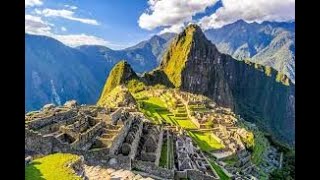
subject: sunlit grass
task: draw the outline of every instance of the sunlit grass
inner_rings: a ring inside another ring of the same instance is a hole
[[[78,160],[79,156],[71,154],[56,153],[56,154],[49,155],[38,159],[33,160],[31,163],[26,166],[25,171],[25,179],[28,180],[81,180],[81,178],[75,174],[72,168],[68,168],[67,165]]]
[[[189,132],[189,135],[196,141],[200,148],[204,151],[211,152],[209,151],[218,150],[224,148],[224,146],[223,144],[219,142],[219,138],[212,133],[210,132]]]

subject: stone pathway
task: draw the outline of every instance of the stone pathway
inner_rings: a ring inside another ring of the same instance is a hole
[[[128,170],[117,170],[110,168],[104,168],[100,166],[92,166],[84,165],[84,167],[85,173],[89,180],[153,180],[151,177],[145,178],[138,174],[134,174],[134,173]]]

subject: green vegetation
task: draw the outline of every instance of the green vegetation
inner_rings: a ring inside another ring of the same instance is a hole
[[[193,37],[193,35],[196,29],[194,26],[189,26],[187,29],[176,38],[174,39],[165,55],[162,57],[164,57],[163,61],[162,68],[167,75],[169,79],[175,87],[180,87],[181,85],[181,78],[182,70],[184,69],[186,60],[187,60],[191,46]]]
[[[99,99],[97,104],[100,105],[104,104],[102,103],[101,102],[105,100],[110,92],[115,88],[120,85],[129,81],[137,77],[137,76],[133,71],[130,66],[126,61],[122,60],[123,61],[119,61],[112,69],[109,75],[106,83],[104,87],[101,95]],[[130,73],[132,74],[127,74]]]
[[[220,178],[222,180],[229,180],[232,179],[228,177],[224,172],[219,165],[218,165],[212,160],[210,160],[210,163],[213,168],[216,172]]]
[[[33,160],[30,164],[26,166],[25,171],[25,179],[28,180],[58,180],[56,179],[63,180],[81,180],[81,178],[77,176],[74,172],[72,168],[68,168],[67,165],[78,160],[79,156],[71,154],[67,154],[57,153],[55,154],[50,155],[37,159]]]
[[[168,163],[167,160],[168,156],[166,155],[168,155],[167,148],[168,144],[168,140],[165,140],[163,143],[161,151],[161,153],[159,165],[160,167],[167,168],[168,165],[166,164]]]
[[[266,134],[265,136],[269,141],[271,145],[275,147],[278,151],[283,152],[283,160],[282,169],[278,169],[273,171],[270,175],[270,179],[283,179],[294,180],[295,178],[295,150],[289,146],[278,141],[273,138],[270,134]]]
[[[254,138],[254,134],[252,132],[248,132],[246,137],[242,137],[241,139],[245,144],[246,148],[251,149],[254,147],[255,143]]]
[[[135,93],[140,92],[144,90],[145,90],[146,86],[144,83],[136,79],[133,79],[129,81],[127,85],[128,88],[131,93]]]
[[[238,155],[233,155],[229,157],[228,158],[223,160],[223,162],[224,162],[231,166],[238,162],[239,160],[237,156]]]
[[[284,156],[283,166],[282,169],[277,169],[273,171],[270,175],[270,179],[279,179],[294,180],[295,178],[295,152],[293,151],[292,151],[285,153]]]
[[[197,129],[197,127],[190,119],[180,120],[177,119],[176,121],[178,125],[186,129]]]
[[[193,138],[196,143],[198,144],[202,151],[208,152],[221,149],[224,148],[224,145],[218,141],[221,140],[211,132],[193,132],[189,131],[189,136]]]
[[[158,124],[162,124],[164,122],[174,125],[182,127],[186,129],[193,129],[198,127],[189,119],[187,117],[186,111],[184,107],[180,107],[175,111],[178,113],[173,114],[169,111],[167,107],[171,105],[171,103],[175,101],[171,97],[171,99],[167,96],[166,98],[163,95],[160,99],[160,97],[147,97],[148,91],[145,91],[135,94],[135,97],[139,96],[139,101],[138,101],[140,109],[141,113],[142,112],[148,117],[156,123]],[[171,100],[162,100],[162,99],[167,99],[167,98]]]
[[[126,100],[130,100],[133,102],[135,101],[132,95],[128,90],[128,89],[123,86],[117,86],[110,92],[102,98],[99,100],[98,105],[103,106],[113,107],[117,107],[118,105],[123,103]]]
[[[142,112],[148,117],[158,124],[162,124],[162,120],[164,120],[168,122],[168,123],[172,123],[171,119],[166,115],[170,114],[170,113],[167,109],[164,102],[159,98],[157,97],[152,97],[142,100],[138,101],[140,109],[141,113]]]
[[[265,138],[263,133],[261,132],[254,132],[255,137],[254,140],[255,141],[254,145],[252,149],[252,162],[257,165],[261,163],[263,155],[263,154],[269,145],[268,140]]]

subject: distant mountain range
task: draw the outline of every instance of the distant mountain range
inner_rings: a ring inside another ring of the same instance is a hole
[[[26,100],[25,107],[27,111],[41,108],[44,104],[51,103],[60,104],[69,99],[76,99],[78,102],[87,104],[96,102],[100,94],[102,88],[107,76],[114,65],[121,60],[125,60],[130,64],[134,71],[141,74],[151,70],[159,65],[165,51],[173,38],[177,34],[169,33],[160,35],[156,35],[145,41],[143,41],[134,46],[121,50],[113,50],[103,46],[87,45],[74,48],[69,47],[50,37],[25,34],[26,48],[26,77]],[[294,84],[294,23],[275,23],[267,22],[260,24],[255,23],[249,24],[243,21],[238,22],[216,29],[206,31],[205,35],[217,46],[218,50],[224,53],[230,54],[237,59],[244,59],[273,67],[278,70],[284,72],[291,80]]]
[[[89,104],[97,101],[106,78],[114,64],[123,59],[125,59],[132,64],[135,71],[140,73],[151,70],[158,65],[163,52],[166,47],[174,35],[174,34],[167,33],[160,36],[156,35],[147,41],[143,41],[132,47],[121,50],[113,50],[103,46],[82,46],[75,48],[71,48],[52,38],[44,36],[33,35],[25,34],[25,40],[26,44],[25,49],[25,82],[26,86],[25,93],[25,107],[26,111],[38,109],[48,103],[61,104],[70,99],[75,99],[80,103]]]
[[[80,46],[76,48],[90,57],[95,56],[103,57],[108,63],[115,63],[119,61],[124,59],[128,61],[136,72],[141,73],[151,70],[156,67],[159,63],[163,53],[170,41],[176,34],[170,33],[165,34],[152,36],[149,40],[143,41],[134,46],[121,50],[113,50],[103,46],[96,46],[90,45]]]
[[[52,38],[44,36],[38,36],[26,34],[25,39],[26,44],[25,49],[25,109],[28,111],[41,108],[46,103],[63,104],[66,100],[75,99],[80,103],[95,103],[98,97],[109,70],[114,65],[105,62],[105,59],[95,56],[89,57],[77,49],[71,48]]]
[[[236,22],[222,27],[218,29],[212,29],[205,31],[207,38],[212,41],[212,43],[216,45],[219,51],[231,55],[235,58],[240,60],[247,59],[252,62],[256,62],[260,64],[270,66],[287,75],[294,84],[295,82],[295,22],[264,22],[260,24],[256,23],[247,23],[242,20]]]

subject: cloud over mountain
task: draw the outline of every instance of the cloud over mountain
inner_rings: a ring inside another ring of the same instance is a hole
[[[222,0],[223,7],[221,7],[214,13],[212,15],[203,17],[199,22],[199,23],[203,29],[216,28],[224,26],[224,25],[232,23],[240,19],[250,22],[275,21],[287,21],[295,19],[295,0],[234,0]]]
[[[161,0],[148,0],[149,7],[148,11],[143,13],[140,17],[138,21],[140,27],[144,29],[151,30],[158,27],[165,26],[170,26],[179,24],[190,21],[192,20],[192,16],[200,12],[204,12],[207,7],[215,4],[218,0]]]

